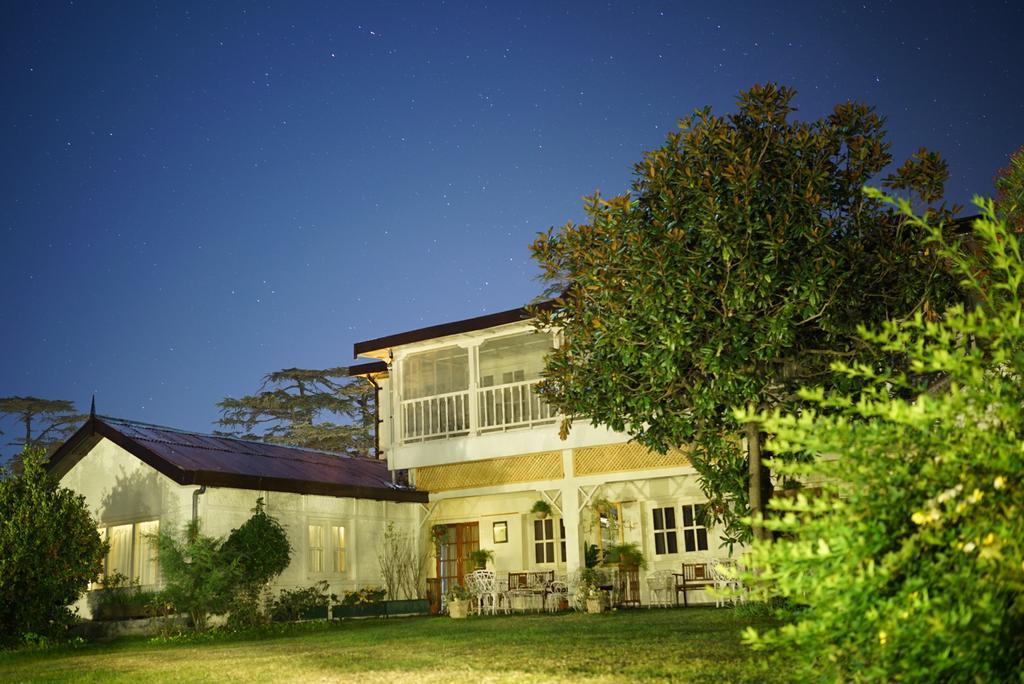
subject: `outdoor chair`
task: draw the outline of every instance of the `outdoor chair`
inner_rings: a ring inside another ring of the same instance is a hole
[[[733,603],[744,598],[742,594],[742,585],[739,580],[737,563],[732,560],[715,559],[711,561],[710,566],[711,575],[714,582],[716,607],[722,607],[726,601]]]
[[[568,603],[568,586],[565,582],[555,581],[548,586],[548,592],[545,598],[545,607],[548,612],[557,612],[561,610],[561,606]]]
[[[499,591],[494,571],[488,570],[477,570],[470,573],[466,576],[467,584],[477,603],[478,614],[483,614],[487,612],[494,614],[500,609],[507,613],[508,607],[504,592]]]
[[[651,603],[660,607],[668,607],[670,603],[670,596],[674,586],[674,581],[673,572],[666,570],[661,570],[652,573],[646,577],[646,582],[651,595]]]
[[[640,591],[639,568],[634,567],[630,568],[617,568],[614,575],[614,594],[615,604],[621,606],[628,606],[639,607],[641,603],[640,596]]]
[[[688,608],[688,592],[712,587],[716,585],[710,574],[706,563],[682,563],[682,573],[674,573],[675,585],[676,604],[678,605],[678,597],[681,591],[683,595],[683,606]]]

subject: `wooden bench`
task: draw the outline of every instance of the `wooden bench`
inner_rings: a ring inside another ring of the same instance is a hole
[[[676,598],[676,605],[679,605],[679,592],[683,593],[683,607],[688,607],[687,591],[699,590],[715,586],[715,581],[710,572],[706,563],[682,563],[682,573],[674,573]]]

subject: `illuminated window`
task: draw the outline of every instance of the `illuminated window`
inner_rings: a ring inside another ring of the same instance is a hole
[[[340,573],[344,571],[346,566],[345,535],[345,528],[342,526],[331,526],[331,537],[333,548],[332,556],[334,560],[334,571]]]
[[[131,580],[137,580],[140,585],[153,585],[159,583],[159,564],[155,538],[159,531],[159,520],[108,526],[98,528],[102,540],[109,543],[108,552],[104,560],[104,569],[103,576],[109,578],[119,574]],[[97,588],[99,584],[93,584],[90,588]]]
[[[329,573],[342,574],[346,569],[346,542],[345,527],[340,525],[316,522],[308,525],[308,573],[320,575]]]

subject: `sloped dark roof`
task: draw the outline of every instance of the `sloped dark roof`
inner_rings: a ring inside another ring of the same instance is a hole
[[[57,479],[67,473],[101,438],[105,437],[179,484],[237,488],[395,501],[427,502],[427,493],[393,484],[385,462],[368,458],[359,458],[302,448],[202,434],[127,420],[102,416],[93,416],[55,452],[47,468]]]
[[[354,358],[364,354],[410,343],[478,330],[505,324],[528,320],[534,316],[524,307],[514,309],[452,322],[431,326],[356,343],[354,345]],[[534,305],[530,308],[541,309],[553,308],[554,300],[548,300]]]

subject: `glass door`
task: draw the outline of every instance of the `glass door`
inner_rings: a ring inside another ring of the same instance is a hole
[[[479,527],[477,522],[448,524],[444,535],[438,537],[437,576],[440,580],[442,597],[454,583],[465,586],[465,575],[473,570],[473,564],[468,558],[469,553],[479,549]]]

